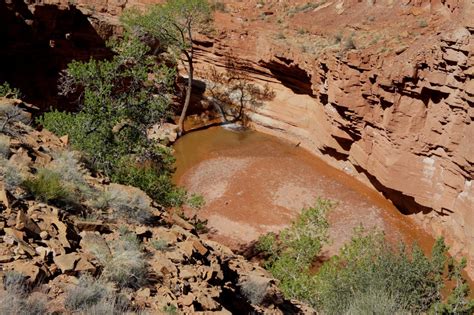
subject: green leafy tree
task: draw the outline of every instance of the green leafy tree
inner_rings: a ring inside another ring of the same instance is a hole
[[[127,34],[123,40],[110,43],[116,54],[109,60],[82,62],[73,61],[64,72],[59,85],[60,93],[77,99],[79,109],[78,113],[69,113],[53,111],[46,114],[38,121],[46,128],[61,136],[68,134],[73,147],[84,152],[92,168],[103,172],[117,182],[133,185],[141,188],[157,200],[167,204],[166,195],[175,189],[171,182],[173,158],[169,149],[147,138],[147,130],[153,125],[162,122],[170,117],[170,93],[175,77],[174,71],[163,65],[157,65],[153,57],[149,53],[150,48],[136,37]],[[152,177],[157,180],[155,185],[149,185]]]
[[[127,28],[143,37],[151,38],[158,41],[161,48],[171,48],[184,63],[188,77],[185,100],[183,106],[178,125],[180,135],[184,130],[184,122],[191,98],[192,87],[192,83],[194,75],[194,58],[193,37],[195,32],[203,28],[211,19],[211,10],[207,0],[171,0],[161,4],[157,4],[150,7],[147,11],[143,13],[137,10],[131,10],[125,13],[122,18]],[[155,53],[159,50],[155,49]]]

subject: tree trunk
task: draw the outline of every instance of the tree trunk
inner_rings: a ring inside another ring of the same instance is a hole
[[[178,124],[178,136],[180,136],[185,133],[184,126],[184,122],[191,98],[192,89],[193,73],[193,66],[192,59],[188,58],[188,82],[186,90],[186,95],[185,100]]]
[[[191,21],[188,21],[187,28],[188,37],[190,48],[190,52],[184,51],[188,64],[188,81],[185,100],[178,124],[178,136],[183,135],[185,131],[184,128],[184,123],[191,98],[192,89],[193,75],[194,70],[193,65],[193,53],[194,53],[192,33],[191,26]]]

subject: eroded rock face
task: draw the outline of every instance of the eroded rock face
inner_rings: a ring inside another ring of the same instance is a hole
[[[474,114],[474,36],[472,4],[457,2],[405,2],[410,14],[417,16],[428,8],[433,12],[441,12],[447,20],[444,31],[426,30],[423,41],[390,47],[390,52],[382,53],[367,49],[357,49],[341,51],[327,51],[316,57],[264,42],[249,30],[238,32],[233,25],[227,27],[226,34],[214,39],[214,45],[202,44],[199,59],[215,65],[222,68],[222,55],[233,53],[234,57],[246,57],[255,67],[252,72],[256,82],[269,82],[276,92],[275,99],[251,113],[250,118],[257,129],[290,139],[322,157],[329,163],[345,170],[381,192],[405,214],[411,214],[436,236],[444,235],[450,245],[452,254],[468,256],[470,261],[469,274],[474,276],[474,190],[473,186],[474,128],[472,124]],[[453,12],[461,12],[465,15],[449,16]],[[351,3],[345,3],[346,10],[350,10]],[[252,42],[262,46],[251,47]]]

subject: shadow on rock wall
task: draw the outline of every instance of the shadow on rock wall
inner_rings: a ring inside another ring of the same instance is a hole
[[[7,80],[12,86],[20,89],[25,100],[38,106],[43,109],[54,107],[62,109],[72,108],[68,101],[57,96],[57,81],[61,70],[66,68],[67,64],[73,60],[87,60],[91,57],[102,59],[111,56],[111,52],[106,47],[104,39],[99,36],[86,16],[73,6],[62,8],[52,5],[44,5],[28,6],[22,1],[12,0],[10,3],[0,0],[0,84]]]

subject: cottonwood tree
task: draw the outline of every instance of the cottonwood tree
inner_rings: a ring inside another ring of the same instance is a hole
[[[210,101],[218,110],[226,123],[231,123],[239,121],[246,123],[248,117],[245,113],[245,109],[254,109],[262,105],[264,101],[272,100],[276,94],[267,84],[261,87],[253,83],[248,71],[252,67],[247,63],[242,61],[238,64],[235,58],[228,57],[225,63],[225,71],[219,71],[216,67],[212,67],[202,76],[206,78],[207,90]]]
[[[151,6],[146,12],[141,12],[136,9],[131,10],[125,13],[122,18],[125,26],[133,32],[145,38],[148,37],[158,41],[161,48],[169,48],[175,52],[177,58],[184,63],[188,78],[185,100],[178,124],[179,128],[179,134],[184,133],[184,122],[191,98],[192,85],[194,74],[194,58],[193,37],[195,32],[203,29],[208,25],[211,20],[211,10],[207,0],[170,0],[162,4],[158,4]],[[155,54],[159,49],[155,49]]]

